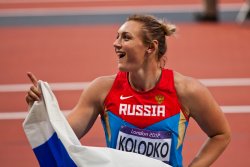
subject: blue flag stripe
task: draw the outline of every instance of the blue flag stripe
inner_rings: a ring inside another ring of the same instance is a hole
[[[41,167],[76,167],[76,165],[72,159],[70,157],[62,143],[58,137],[56,133],[54,133],[51,137],[50,139],[49,139],[43,144],[33,149],[34,152],[38,160]]]

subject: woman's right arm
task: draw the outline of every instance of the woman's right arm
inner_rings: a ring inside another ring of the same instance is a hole
[[[77,136],[79,139],[85,135],[92,126],[94,123],[99,114],[104,110],[104,101],[109,91],[110,90],[114,80],[114,76],[108,76],[106,77],[102,77],[98,78],[91,82],[91,83],[88,87],[88,88],[83,91],[78,102],[71,112],[70,113],[67,118],[69,123]]]
[[[85,135],[92,126],[94,123],[99,114],[103,111],[103,104],[106,97],[113,83],[115,76],[107,76],[103,77],[100,77],[94,80],[89,84],[88,88],[83,91],[80,97],[78,102],[71,112],[68,114],[67,119],[71,127],[79,139]],[[26,96],[26,101],[29,105],[30,108],[34,102],[35,101],[39,101],[41,96],[41,92],[38,87],[37,82],[35,75],[31,73],[26,73],[33,84],[28,92]]]

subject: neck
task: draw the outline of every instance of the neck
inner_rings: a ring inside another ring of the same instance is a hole
[[[131,86],[131,87],[137,91],[141,92],[144,91],[148,91],[154,88],[158,83],[161,77],[162,69],[160,68],[154,68],[156,69],[151,69],[146,71],[144,70],[140,70],[136,72],[129,72],[128,79]]]

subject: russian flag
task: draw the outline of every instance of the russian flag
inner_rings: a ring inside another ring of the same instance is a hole
[[[71,128],[62,112],[61,112],[56,98],[49,86],[47,82],[39,81],[38,83],[43,95],[42,99],[38,102],[36,101],[31,108],[28,115],[23,123],[23,127],[28,140],[34,152],[41,167],[77,167],[75,166],[84,167],[132,167],[141,165],[144,167],[168,167],[170,166],[158,160],[146,157],[146,156],[134,153],[126,152],[104,147],[95,147],[83,146],[78,139]]]

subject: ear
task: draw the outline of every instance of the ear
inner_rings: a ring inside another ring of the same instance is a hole
[[[157,40],[153,40],[149,45],[147,50],[145,51],[149,54],[151,54],[157,50],[158,50],[158,41]]]

